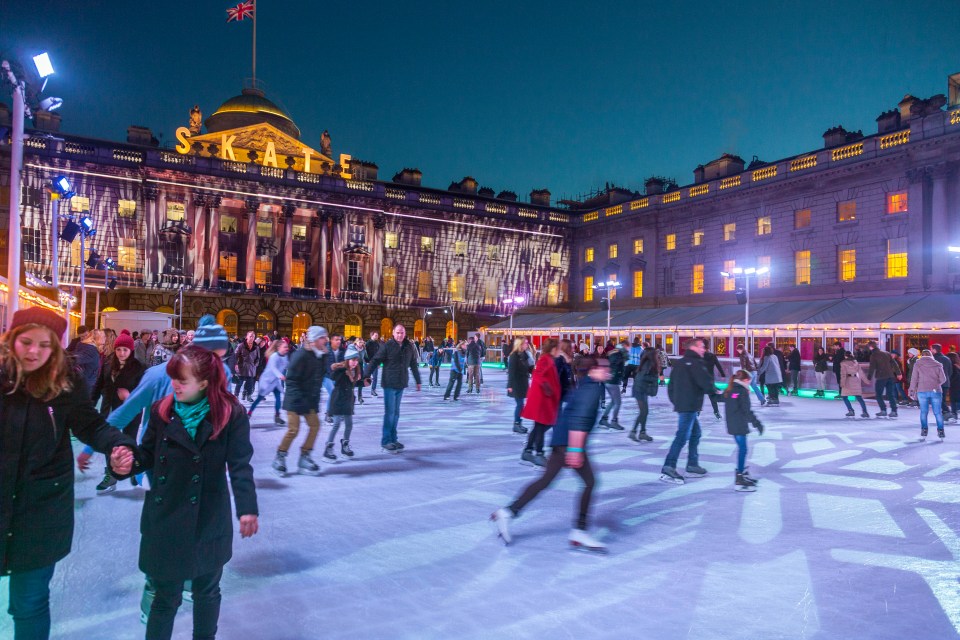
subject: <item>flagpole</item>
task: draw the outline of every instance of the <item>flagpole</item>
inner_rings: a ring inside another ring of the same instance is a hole
[[[253,23],[253,39],[252,50],[253,88],[257,88],[256,79],[256,32],[257,18],[256,1],[254,0]]]

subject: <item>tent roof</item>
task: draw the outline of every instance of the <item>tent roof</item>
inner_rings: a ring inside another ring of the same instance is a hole
[[[960,295],[954,294],[932,294],[925,297],[887,318],[886,322],[893,323],[902,322],[906,323],[919,322],[929,323],[934,322],[955,322],[960,321]]]

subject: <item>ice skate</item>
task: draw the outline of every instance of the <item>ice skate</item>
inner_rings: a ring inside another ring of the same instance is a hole
[[[860,417],[864,419],[869,419],[870,417],[869,413],[867,411],[863,411],[865,412],[862,412]]]
[[[96,486],[96,491],[99,493],[108,493],[113,491],[116,489],[117,481],[113,476],[108,473],[106,473],[102,481]]]
[[[334,442],[329,442],[325,445],[325,449],[322,457],[326,462],[331,463],[336,463],[338,459],[334,452]]]
[[[679,484],[681,485],[685,483],[684,477],[678,473],[674,467],[663,467],[661,471],[660,481],[668,483]]]
[[[938,437],[942,443],[945,439],[945,430],[943,429],[938,429]]]
[[[714,411],[715,419],[719,421],[720,419],[721,421],[722,417],[719,411]]]
[[[534,457],[533,462],[534,465],[540,467],[546,467],[546,458],[542,452],[538,452]]]
[[[920,436],[919,438],[919,442],[925,442],[928,434],[928,429],[926,428],[921,428]]]
[[[707,475],[708,471],[704,468],[698,465],[690,465],[688,464],[685,469],[688,475],[694,477],[702,477]]]
[[[877,418],[886,418],[889,416],[888,415],[887,411],[883,410],[875,414],[876,419]]]
[[[287,472],[286,460],[287,452],[278,451],[272,464],[272,468],[275,473],[281,477],[285,477]]]
[[[602,543],[591,536],[585,531],[581,529],[573,529],[570,534],[569,541],[572,548],[584,550],[603,554],[607,552],[607,547]]]
[[[501,508],[491,514],[490,519],[496,526],[498,533],[498,537],[502,540],[505,545],[509,545],[512,540],[509,530],[509,520],[514,516],[509,509]]]
[[[394,454],[399,453],[400,450],[397,448],[396,444],[392,442],[382,446],[382,450],[385,452]]]
[[[607,425],[609,429],[613,430],[622,431],[624,430],[624,428],[617,420],[613,420],[615,421],[611,422]]]
[[[751,475],[749,469],[749,467],[745,467],[742,473],[744,477],[755,484],[758,484],[760,479]]]
[[[285,421],[281,418],[281,416],[279,412],[275,413],[274,422],[277,425],[286,425]]]
[[[637,434],[637,440],[640,442],[650,442],[654,439],[646,433],[645,429]]]
[[[405,445],[404,445],[398,441],[396,441],[393,443],[397,451],[402,451],[405,449]]]
[[[896,419],[898,418],[898,414],[897,411],[893,410],[888,416],[889,419]]]
[[[610,428],[610,424],[606,416],[602,416],[598,423],[598,426],[606,428]]]
[[[756,484],[748,478],[742,473],[737,473],[735,481],[735,491],[740,492],[752,492],[756,491]]]
[[[638,442],[639,442],[639,439],[637,433],[638,433],[636,429],[632,429],[628,434],[628,438],[633,441]]]
[[[526,450],[526,449],[522,452],[521,459],[521,464],[529,466],[534,466],[534,452],[531,450]]]
[[[523,434],[527,434],[528,430],[524,427],[523,427],[521,423],[518,422],[513,425],[513,431],[514,433]]]
[[[349,444],[349,440],[343,439],[340,440],[341,448],[341,454],[349,458],[353,458],[354,454]]]
[[[313,461],[309,452],[302,452],[298,462],[298,474],[317,476],[321,474],[320,467]]]
[[[845,417],[850,418],[855,418],[855,413],[852,409],[845,414]]]

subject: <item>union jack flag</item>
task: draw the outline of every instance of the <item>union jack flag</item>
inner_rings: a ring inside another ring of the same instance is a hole
[[[248,0],[233,7],[226,9],[228,15],[227,22],[234,21],[241,21],[248,17],[253,17],[255,8],[255,0]]]

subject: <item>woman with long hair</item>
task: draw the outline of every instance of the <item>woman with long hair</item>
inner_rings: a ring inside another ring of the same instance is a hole
[[[632,393],[638,404],[639,413],[628,436],[632,440],[638,442],[646,442],[654,440],[646,433],[646,426],[649,413],[649,398],[657,395],[659,387],[660,370],[656,350],[644,341],[642,351],[636,371]]]
[[[528,393],[530,376],[534,364],[529,341],[523,338],[516,338],[507,361],[507,393],[515,401],[513,433],[528,434],[528,429],[522,425],[521,413],[524,407],[524,403]]]
[[[559,353],[559,344],[555,338],[547,338],[543,343],[540,357],[537,361],[533,373],[526,403],[520,415],[534,422],[534,429],[530,432],[520,460],[542,467],[546,465],[546,458],[544,454],[544,439],[547,430],[555,424],[559,410],[561,397],[560,383],[555,360]]]
[[[278,339],[272,342],[265,353],[266,364],[260,376],[257,392],[257,396],[253,401],[247,413],[248,417],[252,415],[258,404],[269,394],[273,393],[275,402],[275,413],[274,424],[279,425],[286,425],[280,414],[282,403],[281,394],[285,377],[285,372],[288,365],[288,357],[289,345],[287,341]]]
[[[783,375],[779,360],[775,353],[772,345],[769,344],[764,347],[761,361],[758,367],[758,374],[762,376],[769,393],[769,398],[767,405],[773,407],[779,406],[779,397],[780,385],[783,380]]]
[[[49,585],[57,562],[66,556],[71,548],[74,520],[74,479],[71,435],[111,457],[111,466],[116,473],[128,474],[132,466],[135,441],[106,423],[90,401],[86,385],[74,372],[60,341],[67,323],[60,315],[41,308],[17,310],[7,332],[0,336],[0,520],[0,575],[9,576],[9,612],[14,618],[14,639],[47,639],[50,632]]]
[[[227,388],[226,375],[219,356],[203,347],[192,345],[179,350],[166,365],[174,391],[153,405],[148,426],[141,445],[141,464],[137,471],[154,469],[152,486],[145,499],[141,522],[140,569],[151,578],[156,591],[147,623],[146,638],[167,640],[172,635],[175,616],[180,605],[185,580],[191,580],[193,598],[193,638],[213,638],[216,634],[221,600],[220,583],[223,567],[232,558],[233,514],[229,497],[232,490],[241,535],[244,539],[258,533],[258,507],[251,463],[252,453],[247,413]]]
[[[759,434],[763,435],[763,426],[751,409],[750,395],[752,378],[751,373],[741,369],[736,371],[730,379],[722,397],[726,405],[725,416],[728,433],[733,436],[738,448],[737,464],[735,474],[735,490],[739,492],[752,492],[756,490],[757,480],[751,477],[746,466],[747,446],[747,438],[750,423],[756,428]]]

